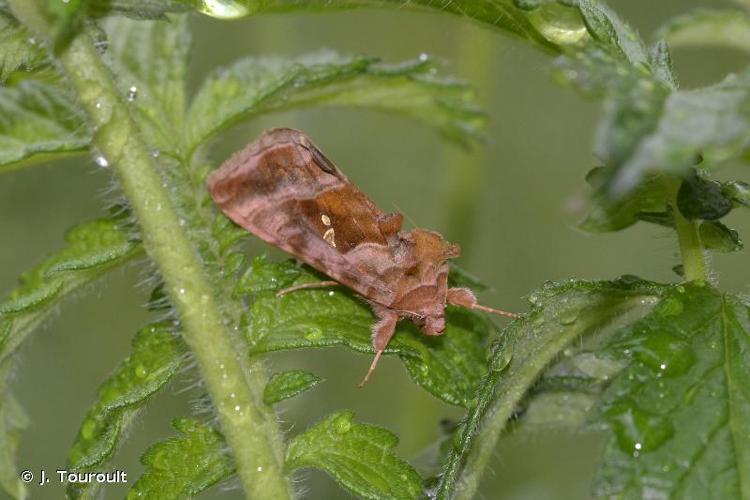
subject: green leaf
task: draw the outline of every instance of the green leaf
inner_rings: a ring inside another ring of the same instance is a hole
[[[339,484],[358,497],[369,499],[378,499],[383,498],[412,500],[423,496],[422,480],[415,470],[406,462],[397,457],[393,452],[399,438],[387,430],[377,426],[352,422],[353,412],[343,411],[328,416],[322,421],[291,440],[288,445],[286,455],[286,465],[291,469],[309,467],[322,469],[332,476]]]
[[[731,181],[723,184],[722,189],[724,196],[731,200],[734,204],[746,207],[750,207],[750,185],[741,181]]]
[[[590,212],[587,216],[578,226],[589,232],[599,232],[616,231],[629,227],[640,220],[644,220],[643,216],[655,212],[664,212],[667,208],[667,203],[672,194],[668,181],[664,175],[656,172],[647,174],[637,186],[627,194],[616,199],[612,199],[606,195],[605,188],[608,180],[611,176],[611,169],[604,167],[597,167],[587,174],[587,180],[595,191],[595,195]]]
[[[142,250],[139,242],[129,239],[118,227],[114,221],[107,219],[98,219],[75,227],[66,234],[66,246],[59,252],[53,255],[37,266],[21,275],[19,287],[4,301],[0,303],[0,362],[5,360],[37,325],[41,322],[60,300],[78,288],[91,282],[108,270],[132,258]]]
[[[219,131],[247,117],[293,107],[318,105],[363,107],[393,112],[424,121],[450,138],[463,141],[476,134],[484,121],[484,116],[475,105],[473,93],[465,83],[453,79],[439,78],[430,74],[434,66],[429,59],[419,59],[392,66],[379,63],[375,58],[360,56],[349,57],[326,51],[303,56],[295,60],[272,58],[254,58],[244,59],[227,68],[214,72],[197,92],[188,115],[187,142],[192,150],[209,139]]]
[[[672,89],[677,89],[678,83],[674,71],[671,53],[666,42],[662,39],[653,45],[649,54],[649,58],[654,77]]]
[[[592,0],[578,0],[578,6],[587,28],[592,37],[602,45],[624,57],[633,65],[648,64],[648,58],[645,47],[640,37],[632,28],[619,18],[615,12],[602,3]]]
[[[86,5],[90,0],[67,0],[63,1],[51,0],[43,0],[38,4],[48,21],[49,25],[49,37],[55,49],[62,49],[82,27],[86,11]]]
[[[744,247],[737,231],[729,228],[720,222],[716,221],[704,221],[699,227],[701,239],[705,247],[712,250],[725,253],[739,251]]]
[[[265,388],[263,398],[265,403],[269,406],[307,391],[318,385],[323,380],[316,375],[302,370],[291,370],[287,371],[275,373],[269,380]]]
[[[5,82],[13,72],[20,70],[29,71],[40,67],[46,63],[47,54],[33,36],[11,16],[0,11],[0,83]]]
[[[302,273],[302,269],[291,260],[284,261],[279,263],[274,263],[268,260],[267,256],[264,254],[255,257],[251,263],[242,275],[238,282],[235,290],[235,294],[241,296],[249,294],[256,294],[267,291],[277,291],[291,286],[299,277]]]
[[[747,368],[750,364],[750,312],[746,303],[731,295],[723,295],[709,285],[687,285],[672,288],[661,303],[641,320],[623,329],[608,342],[608,352],[614,357],[632,363],[611,384],[598,411],[596,420],[612,430],[595,483],[595,493],[601,496],[642,497],[744,498],[750,494],[750,394]]]
[[[597,16],[584,15],[599,44],[587,46],[561,60],[558,75],[562,81],[573,85],[586,94],[606,98],[605,116],[599,127],[595,149],[596,156],[611,169],[603,195],[617,200],[637,188],[648,172],[661,171],[679,177],[693,167],[701,157],[713,168],[717,168],[727,161],[742,156],[750,139],[750,122],[746,117],[750,94],[750,69],[729,77],[719,84],[693,90],[676,90],[667,45],[658,42],[647,59],[642,58],[640,49],[614,51],[611,46],[633,36],[639,46],[636,35],[616,36],[618,29],[608,29],[608,22],[615,26],[613,18],[601,10]]]
[[[658,36],[667,40],[672,47],[700,47],[713,46],[730,48],[740,50],[745,52],[750,51],[750,18],[745,12],[738,10],[726,10],[698,9],[674,18],[658,30]]]
[[[231,457],[226,450],[225,440],[218,430],[192,419],[180,418],[173,421],[173,426],[181,435],[155,444],[148,449],[140,461],[148,468],[129,491],[127,498],[157,498],[165,500],[191,498],[235,472],[235,466]]]
[[[187,65],[191,43],[187,16],[171,16],[168,21],[138,21],[121,18],[108,18],[102,24],[107,34],[108,50],[120,89],[135,115],[144,139],[153,151],[178,156],[182,145],[182,137],[179,131],[183,130],[186,104],[185,87]]]
[[[40,154],[79,152],[85,150],[91,138],[80,110],[75,100],[58,84],[33,80],[23,80],[14,86],[0,86],[0,173],[20,167],[19,162]]]
[[[663,106],[656,106],[651,110],[653,129],[633,136],[631,153],[622,161],[608,164],[618,164],[617,172],[612,181],[612,192],[622,194],[635,187],[645,173],[651,170],[660,170],[676,175],[682,174],[692,168],[697,158],[703,157],[708,165],[716,168],[727,161],[743,154],[750,139],[750,123],[746,117],[746,110],[750,102],[750,71],[746,70],[735,76],[730,76],[717,85],[689,91],[678,90],[670,93],[663,102]],[[603,143],[602,148],[606,160],[609,147]],[[633,105],[639,106],[649,103],[644,101]],[[619,124],[611,123],[615,129],[619,129]],[[628,133],[620,129],[619,133]]]
[[[362,353],[374,353],[371,344],[371,328],[375,321],[370,309],[344,288],[327,290],[302,290],[278,297],[272,292],[259,293],[253,300],[245,318],[246,331],[251,353],[255,355],[279,350],[323,347],[343,345]],[[471,312],[450,307],[447,312],[448,323],[445,334],[437,337],[426,337],[408,321],[401,322],[385,353],[398,355],[415,382],[437,397],[451,404],[466,406],[473,399],[477,385],[485,373],[486,360],[485,347],[487,339],[496,331],[490,322]],[[315,281],[314,276],[305,270],[294,284]],[[279,281],[286,276],[286,271],[280,265],[276,270]],[[288,261],[287,269],[296,266]]]
[[[180,367],[186,351],[182,342],[169,324],[163,323],[154,323],[140,330],[133,340],[131,353],[99,388],[96,402],[87,413],[69,455],[69,464],[72,470],[81,471],[100,471],[102,464],[111,457],[122,436],[133,420],[138,409],[142,406],[170,381]],[[71,483],[68,489],[69,496],[79,498],[90,485]]]
[[[624,277],[614,282],[591,282],[573,281],[563,284],[551,284],[530,296],[532,311],[524,317],[511,323],[498,338],[492,349],[489,372],[479,387],[475,404],[470,407],[446,463],[436,491],[436,498],[471,498],[475,493],[482,473],[494,451],[495,445],[507,422],[526,393],[553,360],[574,341],[585,335],[600,331],[604,327],[624,317],[632,317],[653,306],[662,290],[660,286],[629,277]]]
[[[24,482],[19,479],[19,474],[22,469],[16,464],[16,455],[22,431],[30,425],[28,419],[22,407],[13,395],[8,392],[7,387],[7,365],[0,370],[0,405],[0,487],[14,499],[19,500],[27,498],[27,490]]]
[[[114,14],[121,15],[140,20],[162,20],[166,19],[166,14],[182,12],[193,9],[195,2],[191,0],[107,0],[106,2],[94,1],[88,3],[87,7],[89,15],[97,17],[102,17]]]
[[[456,0],[451,2],[437,3],[432,0],[416,0],[407,4],[400,0],[271,0],[260,2],[252,0],[233,0],[217,2],[204,2],[201,11],[208,15],[222,19],[227,19],[266,13],[285,12],[298,10],[313,11],[325,11],[365,7],[391,7],[402,9],[406,7],[422,10],[430,9],[465,17],[524,39],[544,49],[552,51],[560,50],[562,46],[574,45],[586,40],[587,34],[576,8],[566,5],[571,2],[552,2],[541,0],[498,0],[491,2],[477,2],[473,0]]]

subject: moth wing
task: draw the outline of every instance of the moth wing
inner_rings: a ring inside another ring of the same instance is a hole
[[[270,130],[231,158],[209,176],[207,183],[212,196],[221,209],[235,222],[263,240],[283,250],[377,303],[388,305],[394,300],[394,292],[385,284],[383,264],[393,263],[392,251],[381,228],[387,228],[386,234],[395,234],[391,215],[386,215],[329,160],[321,153],[303,133],[289,129]]]

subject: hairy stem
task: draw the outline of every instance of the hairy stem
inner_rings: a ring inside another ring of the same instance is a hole
[[[675,203],[674,213],[674,217],[684,272],[684,276],[687,281],[700,280],[707,280],[707,271],[705,261],[705,251],[700,236],[698,223],[687,219],[681,214]]]
[[[198,361],[206,387],[211,397],[223,431],[233,453],[239,475],[247,496],[251,498],[290,498],[294,494],[284,471],[282,438],[274,413],[261,401],[266,378],[260,362],[250,363],[225,325],[211,285],[189,238],[179,222],[179,218],[139,132],[115,84],[113,76],[100,58],[90,36],[82,32],[75,37],[59,56],[60,63],[88,116],[91,127],[95,130],[94,144],[112,167],[140,225],[146,251],[159,268],[182,321],[184,338]],[[9,4],[18,18],[34,32],[41,34],[49,32],[49,27],[33,0],[9,0]]]

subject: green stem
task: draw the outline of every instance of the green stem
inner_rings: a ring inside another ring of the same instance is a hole
[[[707,273],[705,259],[705,251],[700,236],[698,223],[687,219],[681,214],[675,202],[675,207],[673,211],[678,238],[685,278],[688,281],[701,280],[705,281],[707,278]]]
[[[284,471],[284,456],[281,432],[274,414],[261,400],[266,381],[265,372],[259,361],[251,363],[223,322],[213,290],[191,241],[179,222],[179,217],[145,144],[140,140],[140,133],[116,87],[113,76],[102,61],[90,37],[82,32],[75,37],[59,56],[60,63],[89,118],[90,124],[95,133],[94,144],[112,167],[140,225],[146,251],[158,266],[182,321],[184,338],[195,356],[227,441],[232,450],[240,478],[247,496],[251,498],[292,498],[293,491]],[[9,0],[9,4],[18,18],[35,33],[49,33],[48,23],[40,14],[35,2],[27,0]]]

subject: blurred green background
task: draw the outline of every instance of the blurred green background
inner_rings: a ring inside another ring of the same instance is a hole
[[[570,278],[608,279],[627,272],[658,281],[676,280],[670,269],[677,261],[676,242],[669,231],[640,225],[617,234],[589,235],[574,228],[586,208],[587,188],[582,177],[596,163],[590,152],[600,107],[552,83],[550,59],[520,42],[449,15],[392,10],[361,10],[348,12],[259,17],[229,23],[195,15],[191,84],[194,88],[208,71],[245,55],[297,55],[322,48],[380,56],[393,63],[427,53],[444,62],[443,72],[472,81],[490,118],[486,144],[465,152],[457,149],[420,124],[401,118],[361,110],[323,109],[280,114],[234,128],[223,136],[214,153],[216,165],[267,127],[288,126],[305,130],[334,161],[386,211],[397,207],[422,227],[437,229],[464,246],[463,266],[493,287],[480,298],[486,304],[520,312],[526,308],[525,297],[545,281]],[[61,468],[81,420],[98,386],[128,352],[131,338],[146,321],[143,261],[118,271],[69,300],[20,351],[12,385],[33,421],[22,439],[19,468]],[[293,366],[317,372],[328,380],[309,394],[281,405],[282,426],[293,434],[335,409],[351,408],[359,420],[387,426],[400,436],[399,454],[417,463],[440,433],[440,420],[462,415],[413,385],[398,361],[385,359],[369,386],[359,391],[355,386],[369,363],[369,357],[336,349],[282,354],[271,358],[273,369]],[[88,158],[36,166],[0,177],[0,291],[10,291],[18,274],[61,246],[66,229],[80,221],[103,214],[102,207],[113,198],[110,172],[97,169]],[[585,499],[599,442],[596,435],[550,433],[511,436],[502,443],[481,490],[485,499]],[[137,459],[150,443],[173,434],[168,421],[196,410],[195,372],[187,372],[145,408],[113,464],[135,480],[143,469]],[[707,84],[747,65],[744,53],[707,49],[675,51],[676,70],[684,88]],[[669,17],[693,7],[714,6],[724,2],[687,0],[614,0],[609,3],[646,36]],[[714,278],[727,290],[747,293],[750,274],[746,252],[713,257]],[[324,473],[306,472],[300,486],[314,499],[347,497]],[[241,498],[238,488],[232,482],[204,493],[203,498]],[[735,211],[728,221],[744,235],[750,235],[749,214]],[[61,487],[29,488],[33,499],[62,498]],[[720,177],[747,179],[746,171],[739,166],[722,171]],[[110,488],[104,498],[121,498],[124,488]]]

